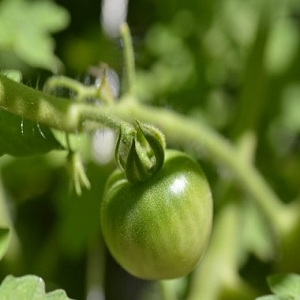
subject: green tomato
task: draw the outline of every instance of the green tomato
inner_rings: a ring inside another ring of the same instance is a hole
[[[165,161],[161,169],[145,182],[134,184],[128,182],[121,171],[117,170],[108,179],[104,196],[101,206],[101,223],[103,235],[108,248],[115,259],[123,268],[136,277],[153,280],[160,279],[169,279],[184,276],[191,272],[199,262],[207,246],[212,226],[213,203],[210,188],[206,178],[200,166],[190,157],[184,153],[174,150],[166,150]]]

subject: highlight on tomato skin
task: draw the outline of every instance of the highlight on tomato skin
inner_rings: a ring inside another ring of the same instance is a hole
[[[213,202],[210,188],[206,178],[199,164],[186,154],[180,151],[167,149],[163,167],[147,181],[136,184],[129,183],[119,169],[113,172],[107,182],[105,193],[101,205],[101,225],[104,239],[109,250],[115,259],[123,268],[136,277],[149,280],[164,279],[170,279],[184,276],[190,273],[198,264],[205,252],[209,239],[212,225],[213,213]]]

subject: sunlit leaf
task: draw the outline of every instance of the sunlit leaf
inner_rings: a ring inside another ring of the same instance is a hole
[[[66,10],[49,1],[36,1],[14,0],[5,0],[0,3],[0,49],[13,52],[25,63],[33,67],[39,67],[53,71],[56,71],[60,64],[59,60],[54,54],[54,41],[49,34],[65,29],[69,22],[69,16]]]
[[[62,290],[58,290],[51,292],[47,294],[46,295],[45,300],[63,300],[70,299],[67,296],[66,292]]]
[[[9,154],[15,156],[26,156],[40,153],[44,153],[54,149],[62,149],[62,147],[59,143],[55,138],[49,128],[46,127],[32,121],[23,119],[20,117],[12,114],[3,110],[0,110],[0,156],[4,154]]]
[[[293,299],[300,299],[300,275],[290,273],[292,274],[280,274],[271,276],[268,278],[268,282],[271,290],[274,294],[281,296],[291,296],[295,298]]]
[[[274,294],[275,295],[269,295],[256,298],[256,300],[299,300],[300,298],[300,275],[291,273],[289,274],[278,274],[268,277],[268,283],[271,290]]]
[[[70,300],[64,291],[59,290],[46,294],[45,291],[45,285],[44,281],[40,278],[34,275],[28,275],[21,277],[14,277],[9,274],[3,281],[0,287],[0,299],[7,300],[13,299],[32,300]]]

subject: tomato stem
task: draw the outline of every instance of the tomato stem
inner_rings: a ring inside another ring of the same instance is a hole
[[[132,39],[128,25],[126,23],[122,24],[120,30],[122,38],[124,49],[125,74],[126,82],[126,90],[125,92],[131,95],[135,95],[135,65],[134,52],[132,43]]]
[[[83,84],[73,79],[69,78],[65,76],[53,76],[48,78],[44,85],[44,92],[56,95],[59,89],[62,88],[69,90],[69,92],[73,94],[72,99],[79,102],[83,102],[84,100],[93,99],[100,101],[107,105],[111,104],[115,101],[111,93],[106,91],[107,87],[106,84],[98,86],[91,85],[89,86]],[[102,81],[106,81],[104,77]]]

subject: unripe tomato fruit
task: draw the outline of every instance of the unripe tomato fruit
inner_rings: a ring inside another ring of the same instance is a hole
[[[203,172],[199,165],[190,157],[184,153],[174,150],[166,150],[166,155],[163,167],[149,179],[144,182],[133,184],[128,182],[121,171],[117,170],[108,179],[101,207],[101,223],[103,235],[108,248],[115,259],[122,267],[134,276],[144,279],[168,279],[180,277],[186,275],[192,271],[200,260],[207,246],[211,230],[213,208],[210,188]]]

